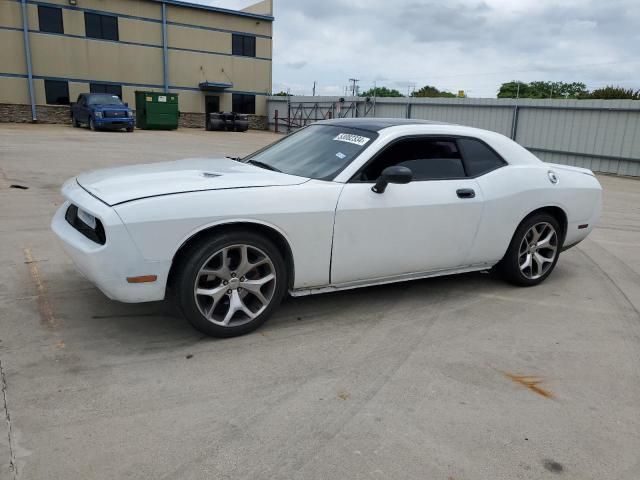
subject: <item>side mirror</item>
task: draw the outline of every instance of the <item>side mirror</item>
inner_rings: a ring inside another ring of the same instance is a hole
[[[377,180],[375,185],[372,187],[372,191],[379,194],[384,193],[389,183],[404,184],[411,182],[413,175],[412,171],[407,167],[395,165],[385,168]]]
[[[124,105],[125,107],[129,107],[129,106],[128,102],[125,102]]]

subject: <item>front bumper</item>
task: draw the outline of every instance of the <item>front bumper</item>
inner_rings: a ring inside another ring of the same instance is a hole
[[[135,125],[135,117],[103,117],[101,118],[95,118],[94,120],[96,127],[101,128],[109,129],[130,128]]]
[[[115,211],[92,196],[79,186],[74,178],[66,182],[62,191],[67,200],[63,203],[54,216],[51,225],[52,230],[61,240],[63,248],[83,275],[93,283],[109,298],[123,302],[132,303],[162,300],[165,296],[166,284],[171,261],[149,261],[144,258],[132,240],[125,226]],[[105,229],[106,241],[103,246],[86,237],[66,221],[65,214],[72,203],[100,219]],[[135,277],[145,275],[157,275],[157,281],[148,283],[128,283],[127,277]]]

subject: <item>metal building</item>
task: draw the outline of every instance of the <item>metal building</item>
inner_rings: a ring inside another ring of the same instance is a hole
[[[233,111],[252,114],[252,126],[265,128],[267,97],[272,87],[272,0],[265,0],[240,11],[211,7],[174,0],[0,0],[0,119],[11,121],[67,122],[69,117],[67,105],[84,92],[106,92],[116,94],[133,106],[136,90],[170,91],[178,94],[182,126],[204,126],[205,113],[209,111]]]

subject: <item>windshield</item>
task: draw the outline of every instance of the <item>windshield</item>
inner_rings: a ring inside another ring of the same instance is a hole
[[[123,103],[118,96],[114,95],[106,94],[99,95],[91,95],[87,97],[87,105],[123,105]]]
[[[328,180],[333,179],[335,175],[352,162],[377,136],[375,132],[332,125],[316,125],[306,127],[259,151],[243,159],[244,162],[253,163],[261,167],[289,174],[310,178]]]

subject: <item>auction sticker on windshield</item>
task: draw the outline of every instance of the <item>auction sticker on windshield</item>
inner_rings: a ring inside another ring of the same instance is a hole
[[[365,145],[370,139],[370,138],[362,136],[352,134],[344,133],[340,133],[333,139],[336,141],[340,141],[354,144],[360,146]]]

